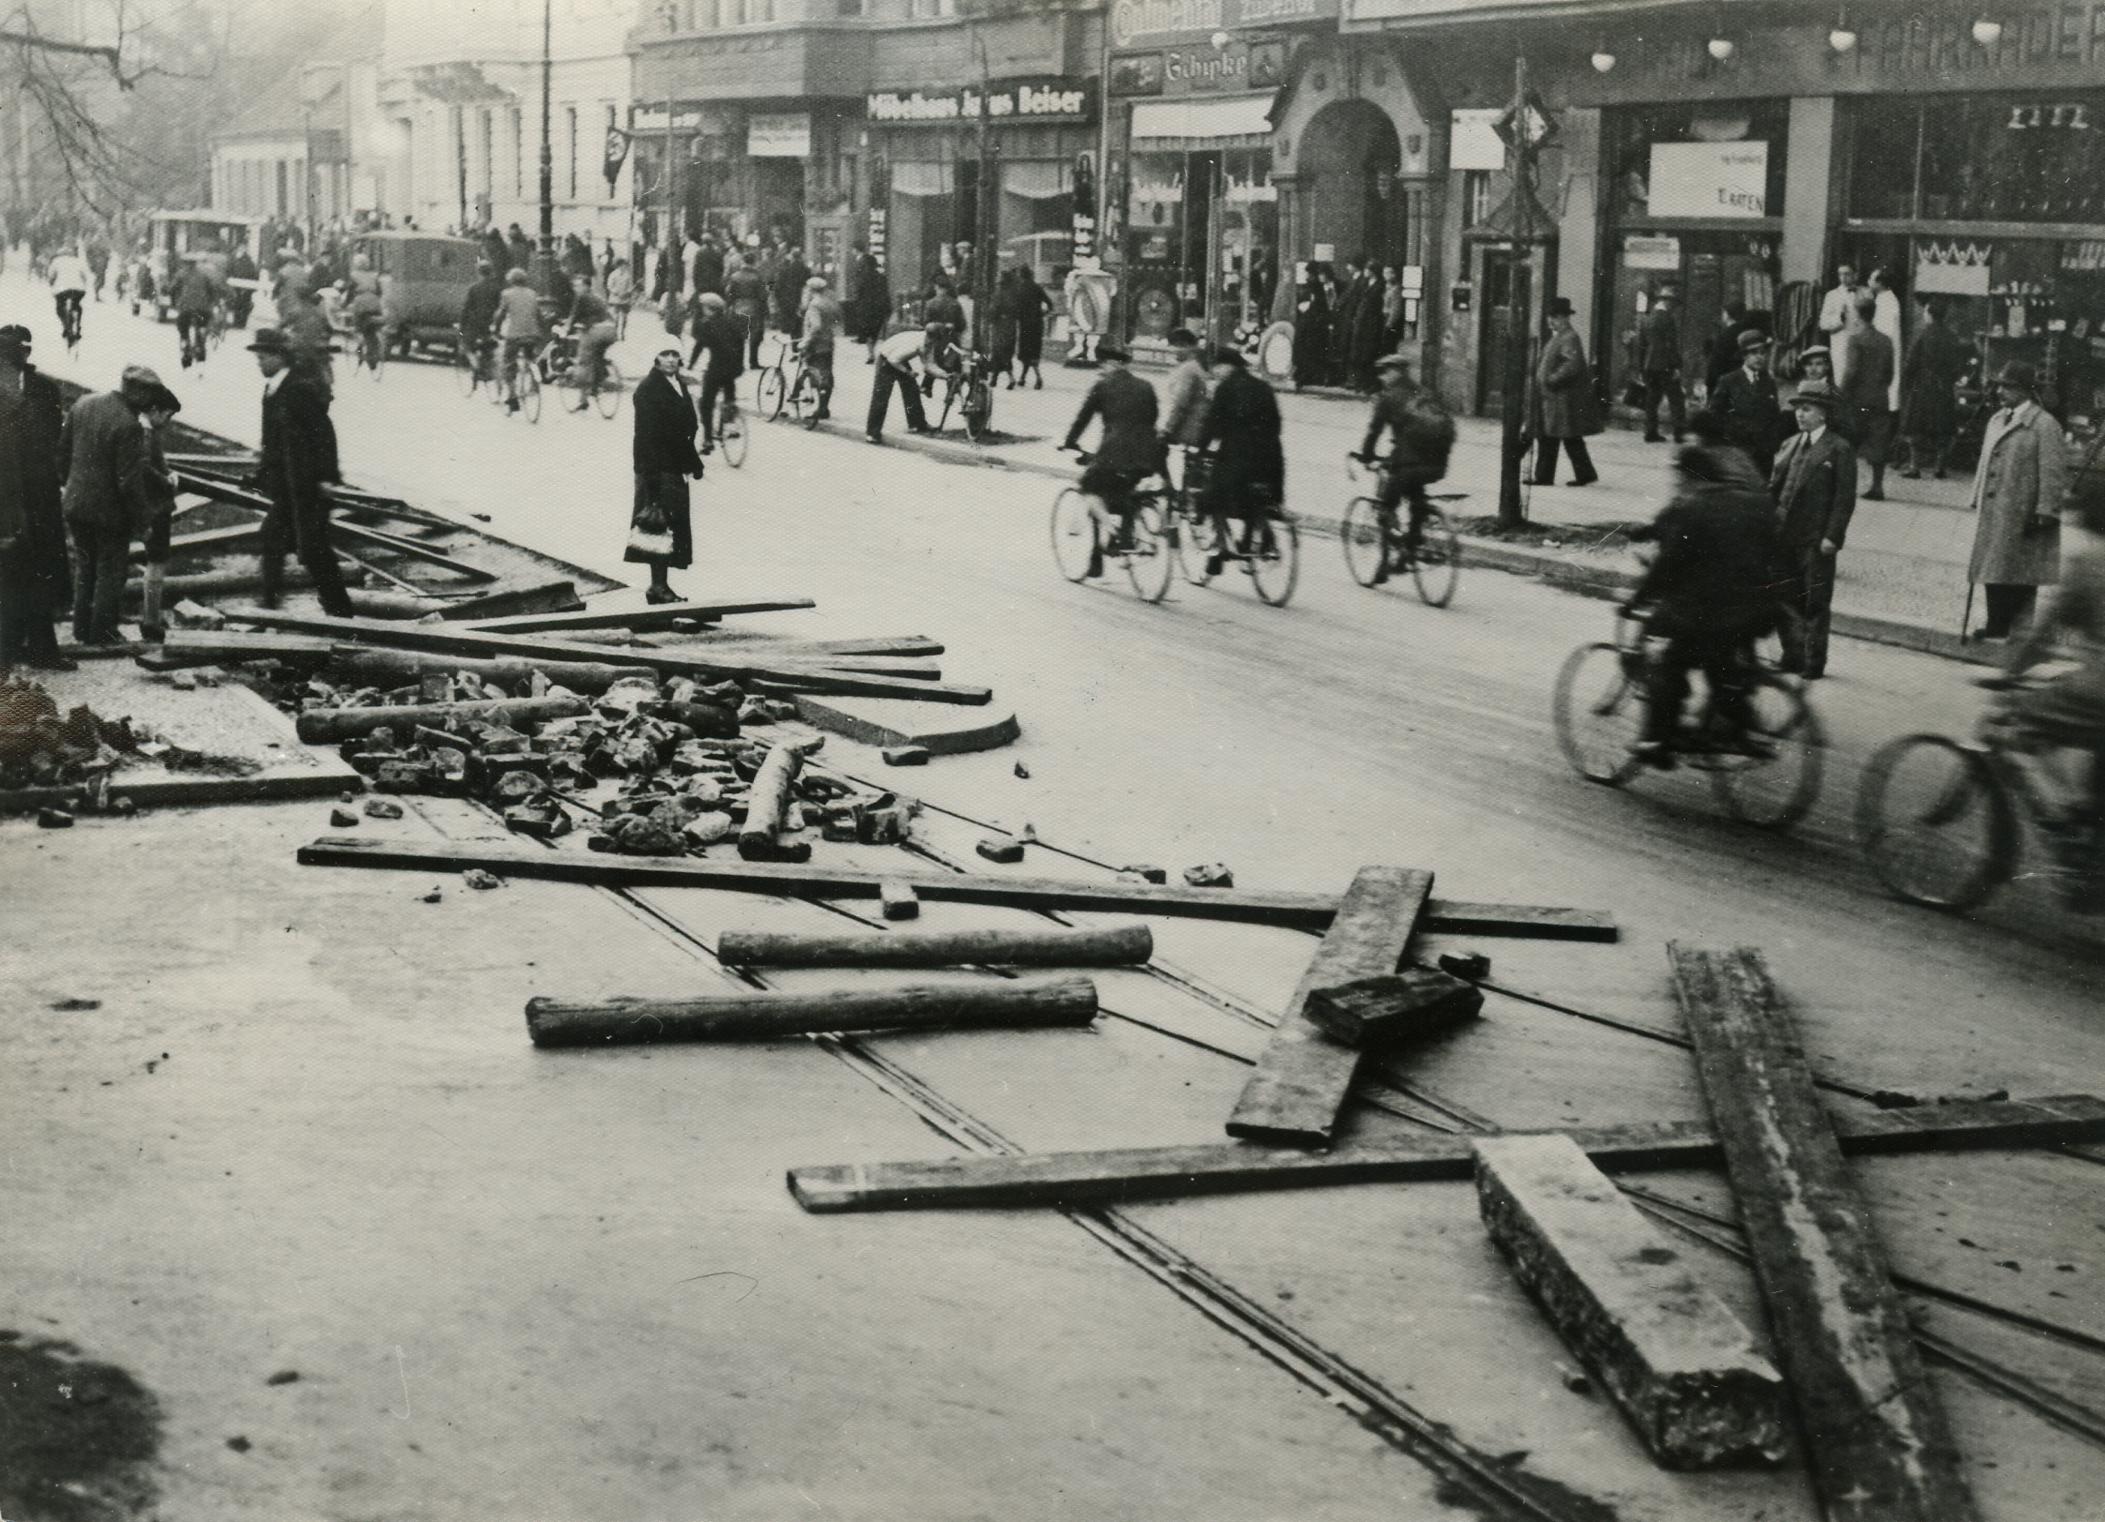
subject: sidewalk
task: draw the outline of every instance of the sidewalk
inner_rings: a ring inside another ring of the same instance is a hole
[[[1884,502],[1859,502],[1839,568],[1836,631],[1947,655],[1967,654],[1959,638],[1975,519],[1964,505],[1971,480],[1905,481],[1893,476]],[[1626,548],[1592,549],[1606,525],[1651,519],[1670,496],[1672,446],[1646,444],[1633,432],[1615,430],[1588,441],[1601,479],[1588,488],[1529,488],[1528,513],[1541,534],[1518,540],[1468,539],[1468,557],[1475,563],[1545,577],[1608,596],[1634,578],[1636,559]],[[940,438],[912,437],[896,401],[886,427],[885,444],[951,459],[1068,478],[1078,473],[1073,459],[1057,450],[1093,373],[1061,366],[1048,356],[1044,390],[996,390],[993,434],[986,444],[971,444],[955,416]],[[1369,403],[1358,397],[1282,391],[1289,503],[1307,528],[1333,534],[1345,505],[1363,489],[1347,478],[1345,458],[1362,440]],[[1464,418],[1446,489],[1465,492],[1468,500],[1452,505],[1463,518],[1488,517],[1497,511],[1499,426],[1492,420]],[[851,437],[863,434],[872,370],[862,362],[860,346],[843,346],[836,368],[837,389],[829,430]],[[741,388],[750,404],[751,378]],[[1159,383],[1160,372],[1140,371]]]

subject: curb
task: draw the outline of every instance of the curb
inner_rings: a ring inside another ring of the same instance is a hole
[[[1550,553],[1519,548],[1496,541],[1463,535],[1464,563],[1539,579],[1561,590],[1600,600],[1618,600],[1637,585],[1636,574],[1567,560]],[[1830,621],[1833,635],[1900,648],[1976,666],[1990,667],[1999,664],[1993,656],[1953,634],[1923,626],[1836,610]],[[903,449],[945,462],[1029,474],[1060,481],[1073,480],[1078,473],[1066,468],[996,457],[975,446],[908,434],[888,437],[882,447]],[[1334,539],[1342,526],[1337,518],[1298,513],[1296,520],[1303,530]],[[861,439],[864,430],[830,419],[814,430],[849,439]]]

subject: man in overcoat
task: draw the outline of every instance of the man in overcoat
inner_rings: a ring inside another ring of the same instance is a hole
[[[1786,582],[1781,599],[1788,612],[1783,624],[1784,669],[1812,680],[1825,675],[1836,559],[1845,539],[1856,501],[1856,460],[1853,446],[1831,425],[1841,398],[1826,382],[1805,382],[1791,398],[1798,432],[1781,450],[1770,478],[1770,493],[1776,500]]]
[[[1984,585],[1987,618],[1975,638],[2004,639],[2032,611],[2039,587],[2058,582],[2060,515],[2068,493],[2069,475],[2064,436],[2058,422],[2039,405],[2037,372],[2029,363],[2011,362],[1996,377],[2002,407],[1987,423],[1970,502],[1978,517],[1968,581]]]
[[[23,521],[10,549],[0,552],[0,666],[19,662],[43,670],[67,670],[73,664],[58,652],[55,623],[70,605],[72,582],[62,507],[64,403],[56,382],[30,363],[31,335],[26,326],[0,326],[0,391],[21,405],[16,427],[20,452],[19,505]]]
[[[283,559],[292,550],[313,581],[323,613],[349,617],[353,611],[330,540],[329,505],[322,484],[340,481],[337,441],[325,394],[314,380],[292,369],[293,345],[281,330],[260,328],[249,346],[265,379],[262,413],[262,447],[254,479],[257,488],[273,502],[262,531],[262,603],[275,608],[283,592]]]
[[[1568,296],[1552,298],[1545,313],[1552,330],[1537,361],[1535,377],[1540,404],[1539,440],[1533,476],[1534,485],[1553,485],[1560,444],[1570,459],[1573,486],[1585,486],[1599,479],[1584,439],[1602,430],[1601,409],[1594,391],[1583,343],[1573,324],[1573,306]]]
[[[83,645],[110,644],[120,641],[119,616],[133,536],[144,534],[154,512],[146,478],[150,445],[140,421],[148,403],[162,390],[158,376],[141,367],[127,368],[116,391],[85,396],[74,403],[65,423],[68,459],[63,509],[74,547],[75,571],[73,622],[75,639]]]
[[[1669,289],[1660,291],[1640,323],[1636,343],[1637,368],[1642,377],[1644,389],[1644,441],[1663,442],[1658,427],[1658,411],[1663,400],[1668,406],[1674,442],[1682,442],[1686,426],[1686,401],[1680,373],[1683,365],[1674,291]]]

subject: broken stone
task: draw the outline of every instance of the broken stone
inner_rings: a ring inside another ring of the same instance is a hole
[[[398,820],[404,817],[404,811],[401,805],[385,798],[370,798],[363,804],[363,812],[367,817],[384,820]]]
[[[49,1007],[56,1012],[86,1012],[101,1008],[101,1000],[81,997],[66,997],[53,1002]]]
[[[360,822],[360,815],[347,808],[339,806],[332,809],[329,822],[332,827],[340,829],[356,827]]]
[[[992,862],[1010,864],[1022,861],[1025,853],[1022,841],[1006,836],[985,837],[977,843],[975,849],[978,855]]]
[[[502,879],[484,869],[470,868],[463,872],[463,880],[469,888],[480,890],[490,890],[499,888],[504,885]]]
[[[1472,981],[1479,981],[1490,976],[1491,962],[1487,955],[1475,952],[1444,954],[1438,957],[1438,965],[1440,969],[1456,977]]]
[[[63,809],[55,807],[44,807],[38,811],[37,823],[40,828],[49,829],[71,828],[75,822],[73,814]]]
[[[188,691],[195,690],[197,686],[197,681],[195,673],[189,670],[178,670],[170,675],[170,685],[175,689],[181,691]]]
[[[917,744],[908,744],[884,749],[881,753],[882,759],[886,765],[902,767],[915,766],[925,766],[929,762],[931,754],[925,746]]]
[[[1122,874],[1130,876],[1140,881],[1159,885],[1167,883],[1167,870],[1161,866],[1138,864],[1133,864],[1122,868]]]
[[[1014,764],[1013,773],[1019,779],[1028,780],[1031,776],[1031,772],[1023,762],[1019,761]]]
[[[690,841],[697,846],[706,846],[716,844],[737,835],[738,825],[727,813],[712,813],[698,816],[685,827],[685,833]]]
[[[1197,888],[1231,888],[1234,884],[1233,872],[1225,865],[1217,863],[1192,866],[1185,869],[1182,874],[1184,882],[1189,886]]]
[[[421,902],[428,904],[436,904],[442,901],[443,895],[441,890],[435,889],[421,896]]]

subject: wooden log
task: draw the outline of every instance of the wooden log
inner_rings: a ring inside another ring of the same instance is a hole
[[[966,965],[1071,967],[1144,965],[1152,957],[1153,941],[1149,926],[1139,924],[1106,929],[1037,931],[996,929],[906,934],[878,932],[831,935],[789,932],[728,930],[719,938],[718,959],[732,966],[767,967],[932,967]]]
[[[1484,999],[1479,988],[1443,972],[1415,969],[1312,990],[1306,1005],[1310,1019],[1331,1038],[1351,1047],[1365,1048],[1433,1035],[1478,1016]]]
[[[587,696],[603,693],[618,680],[633,677],[656,680],[656,673],[644,667],[585,662],[528,661],[515,658],[481,659],[345,644],[330,636],[279,636],[289,638],[316,639],[327,646],[334,666],[345,676],[378,683],[408,684],[429,675],[468,674],[495,685],[523,688],[537,670],[553,684]]]
[[[947,652],[943,643],[924,636],[827,640],[785,640],[743,631],[734,633],[711,630],[698,636],[699,646],[710,649],[742,650],[758,658],[848,656],[940,657]]]
[[[527,1025],[535,1046],[557,1047],[689,1041],[769,1040],[810,1033],[913,1029],[934,1030],[988,1027],[1089,1025],[1096,1017],[1097,999],[1093,983],[1084,977],[1009,979],[993,978],[842,991],[726,993],[671,999],[623,999],[578,1004],[537,997],[527,1004]]]
[[[1493,1241],[1565,1342],[1616,1401],[1656,1461],[1672,1470],[1782,1460],[1788,1449],[1789,1400],[1781,1377],[1757,1348],[1751,1333],[1567,1134],[1481,1138],[1475,1144],[1479,1209]]]
[[[169,629],[159,650],[140,654],[137,662],[146,669],[163,671],[207,665],[262,660],[277,660],[309,666],[328,664],[332,644],[324,638],[264,631]]]
[[[1339,904],[1334,917],[1227,1121],[1228,1134],[1252,1140],[1318,1146],[1328,1144],[1360,1059],[1360,1052],[1333,1040],[1310,1019],[1305,1004],[1315,988],[1395,972],[1427,902],[1433,878],[1430,872],[1392,867],[1363,867]]]
[[[529,613],[557,613],[584,607],[573,582],[567,578],[491,592],[444,602],[439,607],[440,617],[449,622],[471,622],[478,619]]]
[[[895,922],[918,918],[920,907],[919,898],[911,884],[888,878],[880,884],[881,915],[884,920]]]
[[[212,529],[170,535],[168,560],[190,554],[212,554],[250,546],[261,540],[263,524],[259,521],[230,525]],[[130,553],[130,560],[135,563],[145,561],[144,545],[134,545]]]
[[[391,727],[404,734],[418,726],[442,727],[454,721],[477,720],[515,728],[590,713],[590,706],[583,699],[548,697],[427,704],[307,710],[296,717],[298,739],[309,744],[335,743],[365,736],[382,727]]]
[[[792,786],[802,766],[803,753],[793,745],[778,744],[771,747],[752,783],[739,836],[739,854],[751,860],[768,860],[782,829]]]
[[[530,613],[479,620],[473,625],[480,631],[495,633],[550,632],[620,628],[636,631],[671,628],[680,620],[709,621],[732,615],[813,609],[816,603],[807,597],[782,599],[700,600],[626,608],[588,607],[565,613]]]
[[[495,573],[448,555],[420,541],[337,520],[331,523],[332,538],[339,546],[354,549],[368,546],[427,563],[467,579],[488,583],[499,579]]]
[[[1239,1143],[804,1167],[789,1173],[790,1187],[807,1210],[854,1210],[988,1206],[1077,1206],[1202,1195],[1351,1185],[1465,1181],[1473,1176],[1472,1136],[1415,1133],[1371,1142],[1347,1142],[1326,1153]],[[2105,1139],[2105,1100],[2088,1094],[2009,1101],[1956,1102],[1904,1110],[1838,1109],[1832,1118],[1843,1149],[1852,1156],[1996,1148],[2044,1147]],[[1575,1130],[1569,1133],[1598,1166],[1612,1173],[1716,1166],[1723,1157],[1716,1137],[1704,1122],[1680,1121]]]
[[[1072,910],[1186,917],[1278,925],[1321,932],[1330,925],[1339,902],[1335,896],[1304,892],[1204,889],[1143,883],[924,872],[912,873],[825,867],[805,870],[725,861],[670,861],[498,850],[466,843],[444,844],[324,838],[299,849],[298,860],[311,865],[456,872],[475,866],[505,875],[621,887],[701,887],[811,896],[876,899],[885,880],[908,882],[924,901],[968,902],[1038,910]],[[1473,934],[1497,933],[1502,924],[1510,933],[1551,939],[1613,942],[1619,934],[1613,917],[1598,911],[1433,900],[1420,919],[1427,932],[1445,932],[1456,919],[1469,924]]]
[[[642,704],[642,712],[687,726],[698,738],[735,738],[742,732],[735,710],[707,704],[692,702],[653,701]]]
[[[757,661],[724,658],[709,653],[640,647],[607,647],[540,636],[491,634],[444,625],[391,626],[321,615],[244,607],[227,610],[229,616],[264,627],[335,636],[341,640],[444,653],[494,658],[508,656],[529,660],[615,661],[644,666],[667,675],[682,675],[710,680],[729,678],[758,685],[763,677],[784,690],[803,689],[972,705],[984,704],[992,698],[989,689],[817,669],[799,670]]]
[[[267,496],[239,484],[235,481],[197,470],[179,468],[174,471],[177,490],[231,505],[246,507],[261,513],[270,513],[273,504]]]
[[[1720,953],[1670,943],[1674,985],[1695,1050],[1698,1074],[1717,1131],[1781,1362],[1790,1381],[1817,1490],[1830,1514],[1871,1522],[1972,1522],[1977,1516],[1944,1412],[1924,1369],[1867,1210],[1847,1173],[1830,1118],[1819,1102],[1793,1017],[1780,1001],[1760,952],[1747,947]]]

